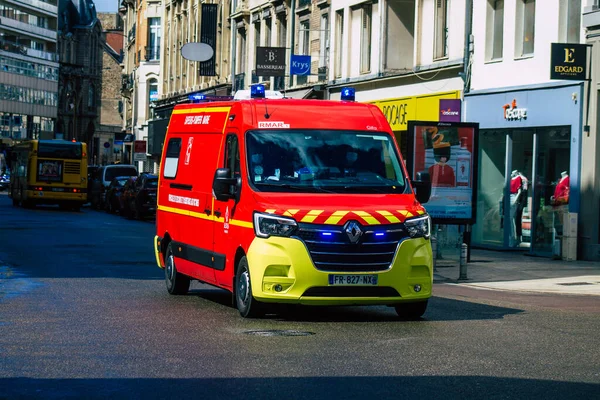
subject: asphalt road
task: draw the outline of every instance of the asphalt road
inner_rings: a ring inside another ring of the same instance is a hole
[[[161,271],[155,264],[152,248],[154,223],[134,221],[85,208],[80,212],[65,212],[51,206],[29,210],[13,207],[5,194],[0,194],[0,399],[33,398],[206,398],[215,399],[247,398],[320,399],[483,398],[487,399],[540,398],[600,398],[600,303],[595,298],[554,295],[528,295],[472,289],[448,285],[435,285],[434,296],[422,321],[400,321],[393,309],[385,307],[303,308],[258,320],[242,319],[231,305],[229,293],[193,282],[190,296],[168,296]]]

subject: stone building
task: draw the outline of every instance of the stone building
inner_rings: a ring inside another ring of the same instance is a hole
[[[72,139],[88,143],[88,154],[96,154],[93,138],[99,125],[100,105],[102,86],[102,29],[92,0],[59,0],[58,33],[58,51],[60,63],[59,74],[59,91],[57,133],[57,138]]]
[[[110,164],[117,161],[122,162],[122,154],[124,134],[122,131],[123,115],[121,96],[121,64],[123,57],[123,23],[119,13],[97,13],[103,30],[102,41],[103,46],[102,65],[102,86],[100,116],[100,124],[94,139],[96,143],[95,148],[99,149],[96,159],[92,161],[96,164]]]

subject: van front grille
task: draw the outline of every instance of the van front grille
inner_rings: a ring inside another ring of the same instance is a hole
[[[81,165],[80,163],[72,162],[65,162],[64,167],[64,173],[67,174],[80,174],[81,170]]]
[[[378,226],[363,226],[354,221],[349,221],[345,226],[320,225],[300,223],[295,237],[303,241],[309,252],[314,265],[318,270],[333,272],[366,272],[381,271],[389,269],[399,244],[403,240],[409,236],[403,224],[394,224]],[[350,236],[346,231],[348,224],[352,222],[356,223],[362,233],[357,240],[353,243]]]

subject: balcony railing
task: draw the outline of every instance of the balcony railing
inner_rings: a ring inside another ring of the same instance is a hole
[[[29,6],[46,12],[55,16],[56,16],[58,9],[56,2],[47,1],[39,0],[9,0],[6,2],[22,6],[23,5]]]
[[[9,52],[29,56],[38,58],[50,61],[58,62],[58,54],[54,53],[33,49],[29,47],[19,44],[3,40],[0,39],[0,50],[8,51]]]
[[[245,73],[235,74],[235,88],[236,90],[240,90],[245,88]]]
[[[25,32],[31,34],[38,35],[51,40],[55,41],[57,38],[57,31],[24,22],[14,19],[8,17],[2,16],[1,18],[3,27],[6,28],[15,30],[20,33]]]

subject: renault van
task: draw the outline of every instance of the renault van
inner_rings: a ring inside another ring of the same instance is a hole
[[[401,317],[418,318],[423,315],[432,292],[433,271],[430,238],[431,223],[423,204],[429,198],[430,186],[426,174],[419,182],[410,182],[397,143],[386,119],[376,106],[353,102],[353,90],[344,88],[341,101],[282,99],[264,98],[264,87],[254,86],[251,99],[212,102],[207,100],[175,106],[167,129],[160,169],[154,247],[158,266],[164,268],[167,291],[175,295],[187,294],[192,279],[231,291],[235,306],[243,317],[258,317],[269,311],[274,303],[313,305],[392,305]]]

